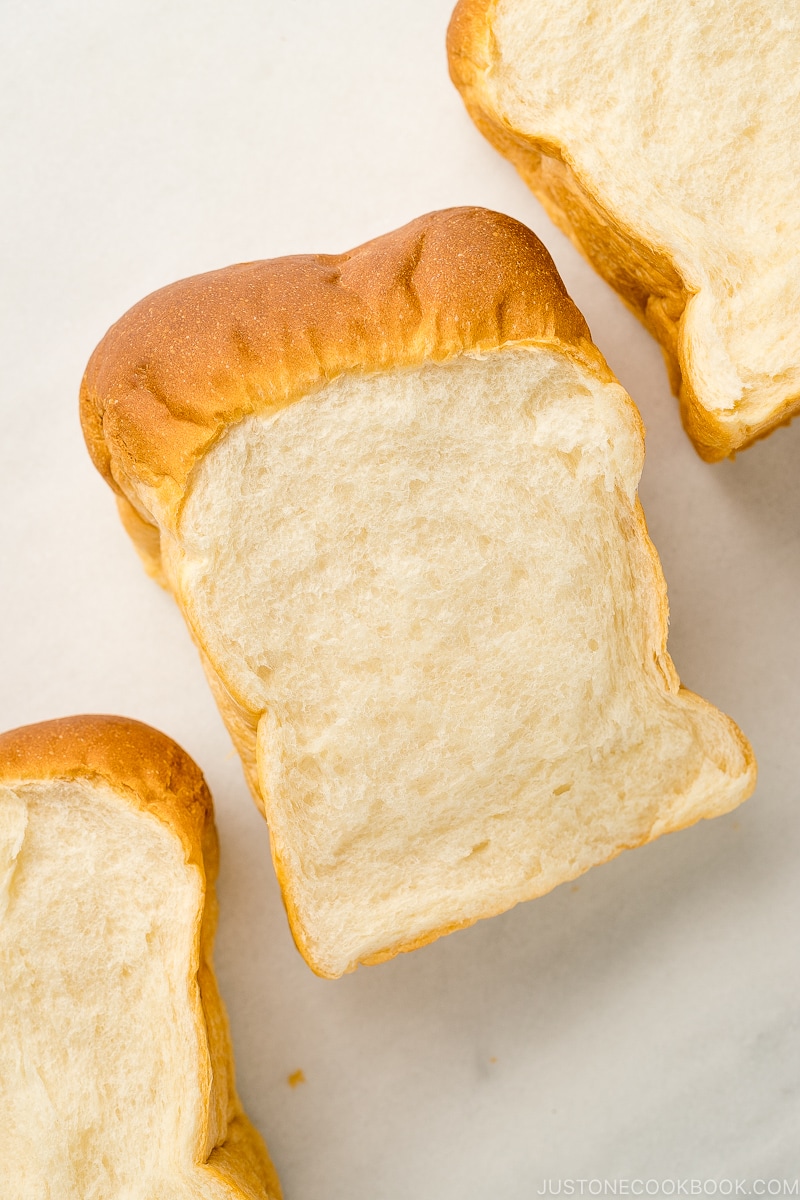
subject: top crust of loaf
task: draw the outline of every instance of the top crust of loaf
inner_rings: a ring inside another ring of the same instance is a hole
[[[151,813],[179,837],[185,848],[187,862],[202,866],[210,881],[216,874],[217,851],[211,797],[201,772],[189,755],[167,736],[142,723],[130,719],[103,715],[81,715],[25,726],[0,734],[0,783],[10,784],[32,780],[89,778],[104,780],[116,791],[124,791],[139,809]]]
[[[304,255],[237,265],[177,282],[140,301],[109,330],[90,359],[81,388],[81,420],[94,463],[116,491],[125,496],[148,522],[174,529],[192,467],[229,426],[247,415],[277,411],[346,372],[367,373],[493,351],[506,344],[553,343],[591,363],[601,377],[610,378],[607,366],[592,344],[586,323],[568,296],[549,254],[531,231],[509,217],[479,208],[455,208],[429,214],[341,255]]]

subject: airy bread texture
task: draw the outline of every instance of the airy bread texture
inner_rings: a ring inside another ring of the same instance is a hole
[[[755,766],[748,746],[731,720],[681,688],[666,649],[666,587],[635,496],[644,450],[639,414],[598,353],[541,244],[519,223],[482,209],[435,213],[345,256],[254,264],[185,281],[143,302],[112,329],[89,363],[83,390],[84,427],[96,460],[121,495],[122,514],[147,564],[172,590],[200,647],[206,671],[269,825],[273,854],[295,939],[313,970],[329,977],[384,958],[540,894],[629,847],[738,805],[754,786]]]
[[[653,0],[625,0],[605,5],[581,0],[459,0],[447,35],[451,75],[477,125],[492,143],[512,161],[552,217],[660,341],[687,430],[701,455],[711,461],[733,453],[800,411],[800,331],[796,316],[800,303],[800,88],[800,13],[792,0],[753,0],[726,6],[711,0],[683,0],[669,5]]]
[[[214,888],[218,854],[210,796],[197,766],[169,739],[146,726],[122,718],[87,716],[42,723],[0,735],[0,1111],[0,1176],[4,1200],[194,1200],[280,1200],[280,1186],[261,1139],[247,1120],[236,1095],[227,1022],[213,974],[212,947],[216,916]]]

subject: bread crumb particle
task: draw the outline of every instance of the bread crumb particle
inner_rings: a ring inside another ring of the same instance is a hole
[[[302,1069],[298,1069],[287,1076],[287,1082],[291,1088],[295,1088],[299,1085],[306,1082],[306,1078]]]

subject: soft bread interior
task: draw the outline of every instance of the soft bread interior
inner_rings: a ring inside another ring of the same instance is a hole
[[[542,893],[629,846],[734,805],[750,790],[750,767],[732,722],[679,688],[664,647],[666,616],[663,580],[635,498],[643,453],[639,420],[624,391],[552,348],[528,347],[368,377],[346,376],[271,416],[251,417],[232,427],[203,459],[193,477],[177,540],[164,548],[172,584],[212,668],[243,707],[258,714],[258,777],[295,933],[315,968],[328,975]]]
[[[187,1200],[191,1197],[230,1198],[230,1189],[195,1165],[198,1146],[204,1143],[210,1066],[196,978],[198,921],[204,892],[199,868],[187,864],[180,840],[159,821],[141,812],[107,786],[81,779],[0,787],[0,1112],[0,1171],[7,1200],[110,1200]]]
[[[703,404],[725,420],[725,410],[744,407],[729,419],[755,426],[800,392],[800,336],[796,315],[800,302],[800,207],[794,182],[800,174],[800,88],[800,15],[792,0],[754,0],[728,7],[711,0],[685,0],[669,5],[647,0],[600,5],[584,0],[500,0],[491,8],[492,64],[482,82],[488,106],[504,123],[541,145],[559,147],[586,189],[622,229],[672,260],[690,297],[681,337],[682,367]],[[603,247],[585,246],[602,261]]]

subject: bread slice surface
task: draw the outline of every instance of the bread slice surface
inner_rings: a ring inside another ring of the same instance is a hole
[[[800,16],[789,0],[750,0],[736,6],[686,0],[672,6],[641,0],[599,6],[587,0],[560,0],[544,6],[532,0],[460,0],[447,35],[451,74],[479,128],[515,165],[557,223],[635,311],[662,344],[688,432],[703,456],[711,461],[738,450],[793,416],[800,407],[800,337],[794,315],[800,302],[800,211],[796,183],[800,173]]]
[[[112,331],[107,358],[101,343],[83,385],[90,441],[99,415],[106,449],[94,455],[123,492],[130,531],[180,603],[270,829],[273,853],[295,938],[313,969],[332,977],[538,895],[628,847],[734,806],[752,790],[755,766],[748,746],[730,720],[680,688],[666,649],[666,597],[663,578],[635,496],[644,450],[639,415],[595,348],[539,243],[517,222],[478,210],[457,210],[424,218],[387,239],[379,259],[414,265],[411,273],[389,275],[359,329],[362,369],[324,370],[330,327],[306,305],[302,317],[317,340],[318,377],[289,403],[253,402],[219,425],[175,492],[131,465],[129,439],[121,446],[113,380],[132,378],[115,354],[139,318]],[[284,360],[263,356],[231,369],[227,396],[250,374],[249,395],[269,398],[277,378],[288,393]],[[411,290],[416,304],[395,344],[385,345],[387,295]],[[161,453],[150,417],[134,427],[145,456]],[[186,296],[202,285],[190,280],[173,295],[173,327]],[[169,421],[195,401],[169,395]],[[468,264],[461,293],[443,283]],[[143,413],[146,403],[134,394],[116,402]]]
[[[593,378],[556,350],[511,349],[486,360],[463,359],[366,379],[349,376],[270,418],[249,418],[232,428],[198,465],[166,570],[192,627],[225,684],[258,718],[256,753],[259,785],[282,879],[309,958],[333,976],[403,940],[467,922],[544,891],[628,846],[737,802],[749,780],[746,755],[725,719],[673,687],[671,665],[654,633],[663,623],[664,587],[638,516],[634,489],[642,463],[639,430],[620,388]]]
[[[244,1115],[235,1092],[227,1023],[210,964],[216,911],[213,889],[218,854],[210,797],[198,768],[171,740],[138,722],[106,717],[78,717],[28,727],[0,735],[0,1087],[4,1117],[0,1131],[0,1177],[8,1200],[40,1198],[167,1200],[202,1196],[215,1200],[278,1200],[278,1182],[262,1141]]]

